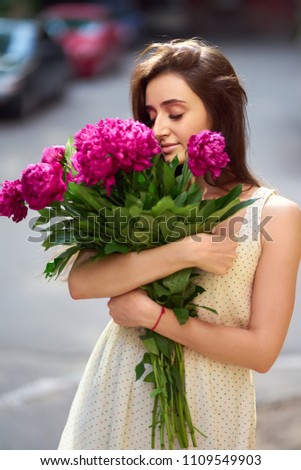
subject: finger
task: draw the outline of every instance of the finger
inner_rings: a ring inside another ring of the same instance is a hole
[[[136,289],[140,292],[138,293],[144,294],[142,295],[148,296],[148,294],[146,290],[141,288]]]

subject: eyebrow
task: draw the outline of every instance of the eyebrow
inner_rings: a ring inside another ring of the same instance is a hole
[[[170,99],[165,101],[164,100],[161,104],[160,102],[160,106],[167,106],[171,104],[184,103],[186,103],[186,101],[178,99]],[[147,110],[153,110],[154,108],[154,107],[150,105],[146,105],[145,108]]]

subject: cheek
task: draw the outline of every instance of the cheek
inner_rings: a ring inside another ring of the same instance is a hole
[[[195,135],[203,131],[204,130],[211,130],[211,121],[210,117],[208,113],[204,111],[204,112],[200,113],[198,112],[194,113],[191,117],[189,125],[187,127],[187,131],[189,128],[190,132],[190,133],[187,137],[187,143],[191,135]]]
[[[198,123],[195,123],[193,127],[193,134],[197,134],[205,130],[210,130],[210,125],[208,120],[206,119],[201,120],[203,121],[198,121]]]
[[[195,125],[190,127],[190,132],[185,134],[185,139],[183,139],[183,142],[186,147],[187,147],[188,141],[192,135],[196,135],[205,130],[210,130],[210,126],[206,123],[202,124],[204,125]]]

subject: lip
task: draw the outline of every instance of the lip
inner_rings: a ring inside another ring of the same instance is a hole
[[[180,144],[176,143],[173,143],[169,144],[163,144],[162,143],[161,148],[164,154],[168,154],[173,152],[173,150]]]

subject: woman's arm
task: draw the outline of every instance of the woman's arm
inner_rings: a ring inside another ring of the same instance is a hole
[[[156,332],[217,361],[229,363],[261,372],[266,372],[272,365],[282,348],[291,318],[294,303],[296,279],[301,253],[301,213],[297,205],[276,195],[267,202],[264,209],[263,216],[272,216],[269,225],[269,234],[272,240],[263,242],[263,248],[255,278],[252,299],[252,310],[248,329],[212,324],[191,317],[186,324],[181,327],[172,311],[167,309],[156,328]],[[155,323],[160,311],[160,306],[144,296],[138,290],[109,301],[110,313],[116,322],[124,326],[142,326],[150,329]]]
[[[123,294],[146,284],[167,276],[182,269],[194,266],[216,274],[224,274],[230,269],[236,256],[237,243],[228,238],[218,243],[212,241],[213,236],[208,234],[203,234],[193,237],[187,237],[176,242],[143,251],[139,253],[134,252],[126,254],[112,254],[100,260],[92,260],[91,256],[96,255],[94,251],[86,250],[81,253],[75,261],[69,275],[68,283],[71,296],[75,299],[114,297]]]

